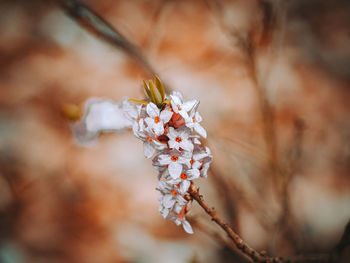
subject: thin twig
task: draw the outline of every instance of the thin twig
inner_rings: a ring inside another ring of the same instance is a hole
[[[146,72],[152,76],[157,75],[156,72],[147,59],[142,53],[139,48],[132,43],[122,34],[106,20],[96,12],[86,5],[77,0],[55,0],[66,12],[69,16],[81,26],[88,31],[103,40],[121,49],[127,53],[131,57],[135,60],[143,67]]]
[[[239,257],[243,260],[247,261],[252,262],[252,260],[244,255],[242,255],[235,245],[231,242],[218,233],[214,231],[209,230],[208,227],[207,227],[198,220],[196,219],[191,218],[191,224],[201,231],[201,232],[205,234],[212,239],[215,239],[223,248],[230,249],[235,256],[235,257]]]
[[[237,234],[225,223],[222,220],[218,215],[217,217],[216,211],[208,206],[204,200],[203,196],[199,195],[199,192],[197,187],[193,184],[192,184],[189,189],[188,191],[192,198],[198,202],[201,207],[205,210],[207,214],[209,214],[214,222],[215,222],[227,233],[229,237],[234,243],[241,253],[247,256],[256,262],[266,262],[266,258],[263,256],[258,252],[252,248],[245,242],[241,239],[239,235]]]
[[[200,205],[216,224],[218,224],[228,235],[228,236],[233,242],[238,251],[255,262],[264,263],[312,263],[310,262],[319,263],[323,263],[332,262],[332,253],[325,254],[309,255],[302,255],[294,256],[288,259],[284,259],[280,257],[270,257],[262,253],[260,253],[248,245],[228,224],[224,223],[222,219],[218,216],[214,208],[210,208],[205,201],[202,195],[199,194],[199,189],[192,183],[188,191],[192,198],[197,201],[199,205]],[[233,250],[236,251],[236,249]]]

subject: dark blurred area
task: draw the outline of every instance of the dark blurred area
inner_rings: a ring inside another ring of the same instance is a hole
[[[80,116],[85,101],[92,97],[109,98],[119,102],[124,96],[143,99],[141,81],[157,73],[169,89],[180,90],[187,99],[199,99],[203,125],[208,131],[207,144],[213,152],[214,161],[208,179],[197,182],[206,201],[255,249],[286,258],[302,254],[321,254],[337,251],[336,262],[350,262],[349,242],[350,230],[340,244],[350,213],[350,1],[308,0],[281,1],[273,0],[192,0],[73,1],[1,0],[0,6],[0,262],[9,263],[71,262],[75,263],[116,262],[173,262],[248,262],[230,248],[230,242],[225,235],[194,202],[188,217],[196,233],[190,236],[170,221],[164,221],[159,214],[156,188],[157,178],[150,161],[143,158],[141,143],[130,132],[102,134],[97,142],[87,145],[79,145],[72,136],[71,126]],[[102,25],[106,20],[116,31]]]

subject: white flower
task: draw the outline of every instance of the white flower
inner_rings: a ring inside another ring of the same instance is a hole
[[[189,169],[191,165],[190,162],[190,156],[187,152],[169,151],[167,152],[161,152],[158,156],[155,163],[157,165],[167,165],[170,176],[175,179],[179,177],[181,174],[183,167],[183,165],[186,165]]]
[[[152,129],[156,135],[161,136],[164,132],[164,124],[168,122],[171,118],[173,114],[171,111],[165,110],[160,111],[156,105],[151,102],[147,105],[146,110],[149,117],[145,118],[146,124],[147,122],[148,127]]]
[[[85,143],[91,141],[97,137],[100,132],[113,131],[119,131],[132,127],[134,122],[134,118],[137,114],[137,110],[136,106],[127,101],[126,97],[120,103],[115,103],[111,100],[107,100],[94,98],[95,99],[89,99],[85,104],[84,115],[81,121],[77,122],[72,125],[72,129],[74,134],[79,142]]]
[[[202,120],[202,118],[199,113],[195,111],[191,111],[191,112],[189,117],[185,119],[186,123],[186,126],[190,128],[195,130],[198,134],[205,138],[207,137],[207,134],[205,130],[200,124],[200,123]]]
[[[171,101],[171,105],[174,112],[181,115],[184,119],[188,118],[188,111],[189,111],[195,107],[198,103],[198,101],[197,100],[193,100],[185,102],[183,102],[183,100],[182,96],[180,92],[175,91],[170,95]]]
[[[161,206],[160,210],[169,209],[169,212],[173,209],[175,204],[177,204],[181,206],[185,205],[187,202],[181,195],[174,187],[174,186],[162,181],[159,181],[157,190],[161,191],[161,196],[159,197]],[[165,214],[167,213],[162,212]]]
[[[190,137],[195,145],[201,145],[201,143],[199,139],[201,137],[198,135],[191,135]]]
[[[207,176],[207,172],[212,161],[212,156],[209,148],[205,146],[205,150],[199,147],[198,148],[196,147],[191,160],[192,165],[192,169],[196,169],[200,172],[200,176],[206,178]]]
[[[166,145],[158,141],[154,134],[149,128],[145,128],[143,119],[140,119],[138,123],[135,122],[135,125],[133,126],[133,130],[136,137],[143,141],[143,145],[144,155],[147,158],[151,158],[154,154],[156,150],[162,150],[166,148]],[[139,130],[136,129],[138,128],[134,128],[135,126],[139,126]]]
[[[166,178],[166,182],[169,184],[171,184],[175,185],[179,188],[179,192],[184,195],[187,191],[190,185],[192,180],[199,178],[200,174],[200,171],[197,169],[189,169],[182,172],[179,178],[173,179],[173,178],[169,176]]]
[[[171,127],[169,128],[169,132],[167,135],[169,139],[168,143],[169,147],[169,148],[179,150],[180,152],[180,148],[186,151],[193,151],[194,146],[193,145],[191,141],[189,139],[190,134],[190,130],[185,128],[175,130],[173,127]]]
[[[187,208],[186,205],[184,205],[179,213],[175,214],[172,214],[168,216],[169,218],[175,222],[175,224],[179,226],[181,224],[186,232],[190,234],[193,234],[193,230],[190,224],[186,219],[185,216]]]
[[[126,118],[133,122],[139,118],[140,118],[141,114],[142,106],[145,106],[143,105],[136,105],[128,100],[128,98],[124,97],[122,101],[120,102],[121,106],[121,108],[125,117]]]
[[[134,118],[134,120],[132,128],[134,134],[137,138],[137,135],[138,133],[143,131],[145,127],[145,123],[144,120],[146,116],[146,106],[144,105],[138,105],[136,106],[137,112],[136,118]],[[126,113],[129,114],[129,112]]]

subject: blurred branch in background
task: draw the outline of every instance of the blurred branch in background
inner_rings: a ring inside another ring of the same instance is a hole
[[[154,75],[158,75],[148,60],[139,48],[132,43],[114,27],[106,20],[96,12],[78,0],[55,0],[55,2],[59,4],[73,20],[74,20],[83,28],[99,38],[124,51],[137,62],[141,65],[148,75],[148,77],[153,77]]]
[[[332,251],[328,253],[309,255],[303,255],[293,256],[285,259],[281,257],[269,257],[265,251],[258,252],[247,244],[228,224],[224,223],[220,216],[216,213],[215,208],[210,208],[204,199],[202,195],[199,194],[199,189],[192,183],[188,191],[192,198],[198,203],[217,225],[223,229],[234,244],[235,246],[228,245],[225,240],[221,238],[221,236],[215,233],[211,233],[212,236],[222,244],[229,247],[236,253],[238,252],[252,261],[250,262],[273,263],[304,263],[308,262],[321,263],[338,263],[345,248],[350,245],[350,221],[348,222],[343,235],[339,242]],[[208,234],[211,232],[202,227],[197,221],[197,226],[199,225],[202,231]]]
[[[127,137],[104,135],[101,144],[93,150],[78,148],[72,142],[67,120],[58,114],[63,104],[66,117],[75,120],[81,115],[78,104],[87,97],[100,96],[123,97],[127,89],[135,84],[135,78],[123,73],[132,68],[151,78],[159,70],[188,96],[199,94],[210,134],[208,144],[215,154],[209,177],[212,183],[202,185],[201,194],[215,187],[216,194],[204,196],[225,216],[221,219],[251,246],[264,258],[268,255],[281,255],[284,262],[318,262],[347,263],[349,248],[349,223],[341,240],[330,254],[326,253],[336,242],[349,211],[343,202],[348,200],[349,148],[349,128],[347,104],[348,88],[334,72],[349,80],[347,32],[348,22],[339,16],[339,11],[347,19],[348,1],[342,0],[334,2],[320,1],[237,0],[173,1],[57,0],[53,10],[45,1],[6,0],[0,4],[3,37],[0,42],[1,65],[0,146],[0,229],[1,233],[0,262],[7,245],[13,243],[26,260],[14,262],[147,262],[148,256],[177,250],[179,244],[201,257],[197,262],[218,262],[222,263],[248,261],[239,254],[234,243],[209,220],[202,225],[192,218],[197,234],[190,238],[157,215],[152,193],[153,183],[146,175],[148,165],[137,159],[138,151],[124,151],[130,145]],[[9,126],[8,118],[19,124],[3,140],[4,128]],[[130,244],[148,251],[140,255],[121,246]],[[159,249],[158,244],[179,242],[168,250]],[[15,159],[5,159],[8,152],[14,149]],[[138,228],[148,233],[149,239],[143,240]],[[80,28],[102,41],[97,41],[82,33]],[[309,58],[315,63],[311,68],[304,65]],[[213,241],[201,239],[201,231]],[[156,240],[155,250],[146,246]],[[138,193],[129,195],[130,186]],[[120,232],[125,229],[126,235],[119,239]],[[271,85],[276,81],[284,86]],[[123,227],[130,223],[130,229]]]

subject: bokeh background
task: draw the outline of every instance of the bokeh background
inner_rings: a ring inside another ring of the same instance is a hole
[[[165,262],[248,262],[232,250],[226,236],[194,202],[188,217],[196,234],[189,235],[170,221],[166,221],[159,215],[156,186],[157,178],[150,161],[143,158],[141,143],[130,132],[102,134],[94,143],[82,145],[73,137],[71,127],[81,116],[84,102],[91,97],[108,98],[119,102],[124,97],[143,99],[142,80],[150,78],[156,72],[169,88],[181,91],[187,99],[199,99],[203,125],[208,130],[208,139],[203,142],[211,148],[214,158],[208,179],[196,181],[207,202],[253,247],[275,256],[289,257],[298,254],[328,253],[337,245],[350,216],[350,1],[308,0],[281,1],[267,0],[177,0],[134,0],[130,1],[102,0],[69,1],[1,0],[0,8],[0,262],[13,263],[70,262],[74,263]],[[96,12],[112,25],[122,36],[119,41],[109,42],[92,30],[83,18]],[[349,262],[349,252],[344,249],[339,262]]]

